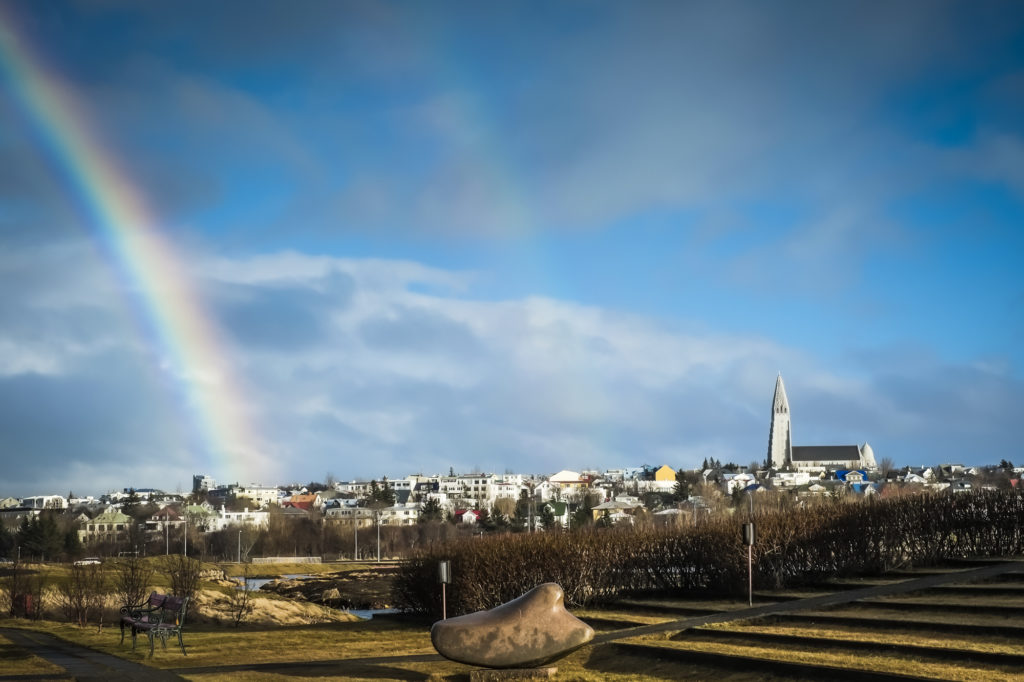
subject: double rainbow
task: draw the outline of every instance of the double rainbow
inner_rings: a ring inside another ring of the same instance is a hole
[[[191,463],[211,473],[229,476],[264,471],[261,442],[247,420],[245,393],[240,389],[214,325],[206,313],[188,272],[184,270],[172,244],[161,234],[140,190],[119,170],[116,160],[99,145],[71,93],[31,50],[28,42],[14,30],[14,18],[0,7],[0,85],[11,92],[67,187],[84,211],[100,248],[133,289],[162,369],[171,373],[181,391],[189,418],[198,432],[204,452]]]

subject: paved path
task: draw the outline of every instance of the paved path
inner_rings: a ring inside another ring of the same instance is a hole
[[[32,653],[64,669],[65,675],[56,674],[21,676],[0,676],[0,680],[39,680],[72,679],[82,681],[158,680],[162,682],[183,679],[176,674],[143,665],[72,643],[49,634],[35,631],[12,628],[0,628],[0,634],[17,646],[23,647]]]
[[[243,671],[287,674],[301,668],[301,676],[310,676],[315,671],[325,675],[342,675],[347,671],[351,672],[355,666],[385,666],[389,664],[396,664],[420,662],[444,662],[448,660],[437,654],[412,654],[406,655],[307,661],[297,663],[293,661],[215,666],[200,666],[188,668],[176,668],[175,672],[181,675],[189,675],[238,672]],[[397,669],[399,673],[411,679],[421,676],[413,671]]]
[[[757,618],[791,612],[820,609],[865,599],[917,591],[944,584],[977,581],[1007,573],[1024,571],[1024,561],[1010,561],[997,563],[979,568],[961,571],[953,571],[900,582],[842,591],[825,595],[681,619],[663,623],[609,632],[595,637],[592,643],[596,645],[638,636],[659,633],[678,631],[710,624]]]

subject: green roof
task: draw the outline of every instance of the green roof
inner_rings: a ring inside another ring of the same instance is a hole
[[[134,520],[132,518],[115,509],[107,509],[92,520],[93,523],[130,523]]]

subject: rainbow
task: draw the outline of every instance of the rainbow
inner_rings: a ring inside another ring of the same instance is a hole
[[[245,399],[217,333],[171,243],[161,234],[140,190],[121,172],[115,159],[102,148],[86,124],[87,118],[56,74],[49,72],[15,31],[13,18],[0,7],[0,72],[55,167],[85,213],[99,247],[134,291],[136,304],[162,370],[173,376],[204,452],[191,465],[213,467],[212,474],[231,476],[268,472],[261,442],[247,419]]]

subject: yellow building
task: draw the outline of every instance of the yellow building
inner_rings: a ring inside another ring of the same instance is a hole
[[[668,481],[675,482],[676,478],[676,471],[667,465],[664,465],[656,470],[654,476],[654,481]]]

